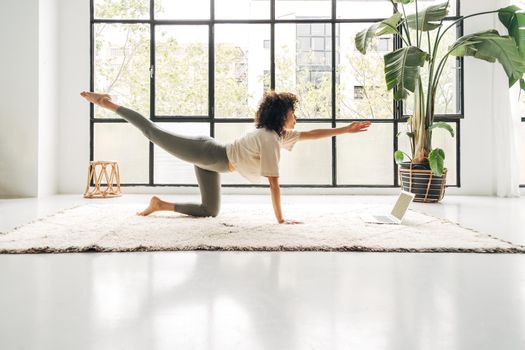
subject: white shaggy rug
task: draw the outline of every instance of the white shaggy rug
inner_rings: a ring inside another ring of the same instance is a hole
[[[301,206],[286,206],[286,218],[305,221],[300,225],[280,225],[275,222],[271,206],[251,205],[223,205],[221,213],[217,218],[194,218],[171,212],[159,212],[146,217],[136,216],[136,212],[143,209],[143,204],[102,204],[84,205],[64,210],[0,235],[0,253],[41,253],[150,251],[217,250],[268,251],[356,251],[379,252],[464,252],[487,253],[525,253],[525,246],[517,245],[461,227],[454,223],[412,211],[408,212],[402,225],[377,225],[364,223],[359,217],[359,213],[374,213],[387,208],[358,206],[341,207],[335,206],[320,208],[312,202]]]

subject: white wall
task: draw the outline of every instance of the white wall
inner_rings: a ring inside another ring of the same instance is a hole
[[[59,85],[58,54],[59,50],[58,43],[58,4],[57,0],[40,0],[39,9],[39,102],[38,129],[38,196],[44,196],[53,194],[57,192],[58,154],[58,103]]]
[[[2,11],[0,15],[0,42],[2,46],[2,55],[0,55],[0,74],[2,81],[0,88],[0,198],[11,197],[31,197],[49,195],[57,192],[56,185],[58,135],[58,51],[57,0],[40,0],[12,1],[2,2]]]
[[[60,0],[59,21],[60,32],[59,39],[60,44],[59,55],[60,68],[59,113],[59,162],[58,189],[59,193],[82,193],[85,189],[87,178],[87,169],[89,162],[89,104],[78,94],[84,90],[89,91],[90,71],[90,30],[89,1],[83,0]]]
[[[2,50],[0,56],[0,191],[0,197],[27,196],[37,196],[37,179],[38,115],[38,0],[19,1],[15,0],[3,0],[0,15],[0,42]]]
[[[465,85],[464,94],[465,118],[461,123],[461,193],[470,194],[482,194],[489,195],[494,193],[494,180],[492,145],[493,141],[491,114],[493,103],[506,103],[502,101],[493,101],[492,95],[493,73],[494,69],[500,68],[493,64],[468,57],[464,59]],[[493,28],[494,15],[484,15],[465,20],[464,34],[485,30]],[[478,1],[474,0],[462,1],[461,10],[463,15],[495,9],[496,1],[492,0]],[[502,85],[502,89],[507,88]]]

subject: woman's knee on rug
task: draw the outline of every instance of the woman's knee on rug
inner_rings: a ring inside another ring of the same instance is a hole
[[[199,204],[195,203],[176,203],[175,206],[174,211],[183,214],[195,217],[215,217],[219,214],[220,208],[218,205],[213,205],[209,206],[203,203]]]
[[[217,217],[220,211],[220,203],[216,202],[217,203],[203,203],[201,206],[204,214],[206,214],[202,216],[211,217]]]
[[[216,172],[203,169],[195,165],[195,171],[197,178],[198,183],[201,194],[201,207],[203,212],[207,214],[206,216],[216,217],[219,214],[221,197],[220,192],[221,188],[220,181],[220,175]]]
[[[219,208],[210,208],[202,204],[198,205],[196,204],[194,205],[188,205],[188,208],[182,209],[184,208],[179,208],[175,211],[185,214],[196,217],[216,217],[219,213]]]

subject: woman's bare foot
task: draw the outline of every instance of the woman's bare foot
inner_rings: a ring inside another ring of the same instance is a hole
[[[154,196],[150,199],[150,203],[149,205],[146,209],[141,212],[137,212],[137,215],[144,216],[146,216],[154,212],[159,211],[165,210],[174,211],[175,207],[174,203],[165,202],[160,199],[156,196]]]
[[[160,210],[161,205],[160,201],[161,202],[159,198],[155,196],[153,196],[150,200],[149,206],[144,210],[142,212],[138,212],[137,215],[144,216],[146,216],[150,214],[159,210]]]

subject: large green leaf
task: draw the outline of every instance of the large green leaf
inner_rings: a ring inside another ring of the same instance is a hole
[[[514,85],[516,81],[520,80],[525,72],[525,60],[520,54],[515,42],[510,36],[500,36],[496,30],[487,31],[476,33],[464,36],[458,39],[451,48],[451,55],[456,56],[470,56],[491,62],[499,61],[508,76],[510,86]]]
[[[412,132],[405,132],[401,131],[396,134],[396,137],[399,137],[401,135],[405,135],[410,138],[413,139],[414,137],[414,133]]]
[[[394,153],[395,162],[399,164],[399,163],[403,162],[404,158],[404,153],[402,151],[398,150]]]
[[[514,39],[522,57],[525,57],[525,11],[522,9],[514,5],[498,9],[498,16],[502,24],[507,28],[509,35]]]
[[[368,28],[356,34],[355,39],[355,46],[362,54],[366,54],[368,46],[374,37],[383,36],[383,35],[392,34],[396,33],[396,28],[401,19],[401,14],[397,12],[391,17],[380,22],[374,24]]]
[[[444,164],[445,154],[443,150],[439,148],[435,148],[430,152],[429,157],[429,164],[432,171],[434,175],[438,176],[442,176],[444,171]]]
[[[414,92],[416,84],[420,76],[419,68],[423,66],[428,57],[427,53],[414,46],[411,46],[399,49],[384,56],[385,64],[385,78],[388,91],[395,87],[397,88],[394,94],[394,99],[399,100],[404,99],[408,96],[409,92]]]
[[[407,23],[411,29],[416,29],[422,31],[429,31],[433,30],[437,28],[441,25],[441,21],[447,16],[448,12],[448,2],[443,3],[431,6],[419,11],[417,13],[407,16]]]
[[[432,124],[428,129],[430,131],[436,128],[439,128],[444,129],[448,131],[453,138],[454,136],[454,131],[452,127],[452,126],[445,122],[436,122]]]

